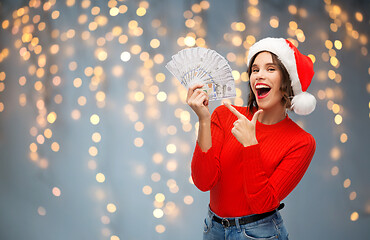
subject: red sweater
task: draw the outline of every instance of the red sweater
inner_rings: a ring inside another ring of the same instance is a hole
[[[236,217],[267,212],[277,208],[282,200],[296,187],[306,171],[314,154],[316,146],[314,138],[297,125],[287,116],[284,120],[272,125],[265,125],[257,121],[256,126],[256,137],[259,144],[243,147],[231,132],[234,122],[238,118],[232,113],[223,104],[213,111],[211,122],[212,146],[207,152],[203,152],[197,142],[194,152],[191,167],[194,184],[202,191],[210,191],[210,209],[220,217]],[[251,121],[252,116],[246,107],[239,107],[234,107]]]

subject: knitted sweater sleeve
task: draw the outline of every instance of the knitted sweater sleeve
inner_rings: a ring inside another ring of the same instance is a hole
[[[250,146],[243,149],[242,165],[244,174],[243,179],[244,190],[250,207],[255,214],[267,212],[277,208],[279,204],[297,185],[302,178],[308,167],[314,154],[316,146],[314,138],[309,134],[307,133],[297,137],[297,141],[284,157],[270,177],[267,176],[262,164],[259,144]]]
[[[191,166],[191,175],[194,183],[196,187],[202,191],[207,191],[211,190],[218,180],[220,176],[220,160],[219,160],[223,142],[224,140],[224,131],[222,127],[221,122],[219,118],[219,113],[220,108],[216,108],[211,117],[211,124],[212,146],[207,152],[203,152],[197,142],[193,155]]]

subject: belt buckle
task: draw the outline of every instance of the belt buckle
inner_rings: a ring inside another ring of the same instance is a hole
[[[223,218],[221,221],[221,223],[223,226],[223,227],[227,228],[225,227],[230,227],[230,223],[228,219]]]

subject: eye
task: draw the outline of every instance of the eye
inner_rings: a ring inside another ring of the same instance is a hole
[[[275,71],[277,69],[273,68],[268,68],[268,71]]]
[[[258,72],[260,70],[256,69],[252,69],[252,72]]]

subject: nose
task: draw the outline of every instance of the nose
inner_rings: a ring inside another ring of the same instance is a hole
[[[256,80],[260,79],[264,79],[265,74],[264,71],[265,70],[260,70],[256,73],[255,77],[256,75]]]

